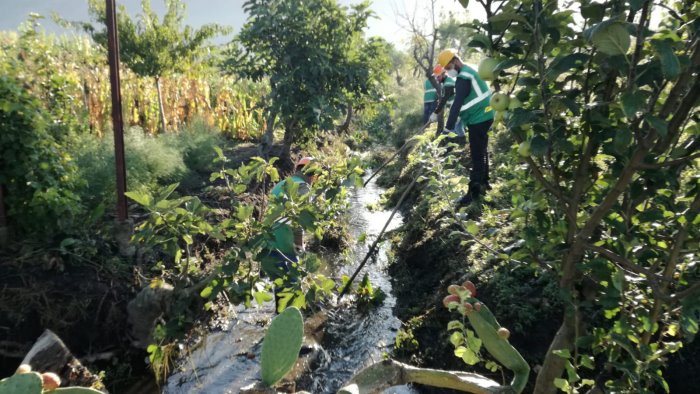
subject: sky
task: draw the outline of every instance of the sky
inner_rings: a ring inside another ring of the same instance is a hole
[[[26,20],[29,12],[35,12],[48,17],[40,23],[48,33],[65,32],[51,21],[50,16],[53,12],[70,21],[90,21],[86,0],[0,0],[0,30],[16,30],[20,23]],[[404,48],[409,34],[401,27],[402,23],[397,13],[405,14],[407,10],[420,17],[429,15],[429,9],[425,9],[428,0],[373,0],[371,7],[377,17],[370,20],[367,32],[367,36],[380,36],[395,44],[398,48]],[[197,27],[207,23],[216,23],[233,27],[236,32],[245,22],[246,16],[242,9],[243,0],[184,0],[187,6],[186,24]],[[437,0],[438,7],[444,13],[452,12],[466,20],[467,13],[456,0]],[[140,11],[141,0],[116,0],[117,5],[124,5],[130,14],[135,15]],[[484,17],[476,1],[472,1],[469,8],[471,18]],[[162,14],[165,9],[163,0],[150,0],[155,11]],[[338,0],[339,3],[347,5],[358,3],[362,0]],[[226,42],[227,38],[219,38],[218,43]]]

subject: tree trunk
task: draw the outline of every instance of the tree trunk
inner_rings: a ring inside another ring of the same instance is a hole
[[[277,114],[276,111],[271,109],[268,116],[267,120],[266,129],[261,139],[260,148],[260,154],[263,159],[268,160],[270,155],[271,150],[274,143],[274,126]]]
[[[158,100],[161,125],[162,132],[165,133],[166,131],[166,121],[165,117],[163,104],[162,97],[160,81],[160,77],[156,77],[155,79],[157,91]]]
[[[562,324],[556,334],[549,347],[543,363],[542,368],[538,374],[533,394],[556,394],[558,389],[554,385],[554,379],[561,377],[564,372],[566,360],[552,352],[565,349],[573,352],[577,331],[578,324],[576,315],[574,311],[567,308],[564,313]],[[564,290],[571,294],[575,291],[575,282],[579,280],[581,275],[576,266],[581,260],[584,252],[582,244],[579,240],[573,246],[563,260],[561,277],[559,285],[560,289]]]
[[[0,184],[0,251],[9,245],[9,241],[7,217],[5,208],[4,199],[5,192],[4,185]]]
[[[350,125],[353,115],[353,110],[352,106],[350,102],[347,103],[347,108],[346,117],[344,123],[340,125],[337,129],[338,134],[339,133],[347,133],[349,129]]]
[[[548,349],[542,368],[537,376],[535,387],[532,393],[539,394],[556,394],[558,389],[554,385],[554,378],[560,378],[565,367],[565,359],[554,354],[553,351],[564,349],[572,349],[575,341],[575,317],[570,313],[565,312],[564,319]]]
[[[293,170],[293,163],[291,157],[291,146],[294,141],[295,136],[296,132],[296,126],[293,122],[288,122],[285,127],[285,132],[283,140],[283,144],[282,149],[280,153],[280,157],[281,167],[285,170]]]
[[[403,87],[404,86],[403,81],[403,79],[399,71],[397,69],[395,72],[395,77],[397,84],[399,87]]]

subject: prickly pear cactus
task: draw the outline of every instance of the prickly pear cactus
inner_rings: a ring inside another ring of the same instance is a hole
[[[50,391],[51,394],[103,394],[102,392],[91,388],[83,387],[68,387],[64,388],[60,388]]]
[[[514,372],[514,376],[510,385],[516,393],[522,393],[529,379],[530,367],[519,352],[508,342],[509,332],[506,328],[500,326],[492,312],[476,298],[476,288],[472,282],[468,281],[461,286],[453,285],[447,288],[450,295],[444,298],[443,302],[448,309],[452,310],[456,309],[461,314],[466,316],[477,335],[482,341],[484,347],[499,363]]]
[[[261,371],[263,383],[272,386],[280,380],[289,372],[296,362],[300,351],[303,338],[303,320],[300,311],[294,307],[289,307],[273,319],[263,341],[261,360]]]
[[[40,375],[34,372],[28,372],[30,373],[17,374],[4,379],[0,380],[0,394],[15,394],[19,393],[28,394],[42,394],[42,379]]]

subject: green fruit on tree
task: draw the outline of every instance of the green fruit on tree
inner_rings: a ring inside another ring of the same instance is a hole
[[[508,108],[509,104],[509,98],[506,94],[500,93],[496,93],[492,95],[490,101],[490,105],[494,110],[499,111],[504,111]]]
[[[519,145],[518,152],[520,156],[526,157],[530,156],[531,149],[531,145],[529,140],[523,142]]]
[[[478,66],[478,74],[483,80],[488,81],[495,79],[495,73],[494,71],[499,62],[499,61],[493,58],[486,57],[481,60]]]
[[[515,96],[510,96],[508,107],[508,110],[513,110],[517,108],[521,108],[522,106],[522,102]]]
[[[503,119],[505,114],[505,111],[496,111],[494,118],[494,122],[495,124],[499,124]]]

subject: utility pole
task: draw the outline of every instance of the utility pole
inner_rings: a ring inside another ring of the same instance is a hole
[[[117,25],[115,0],[106,0],[106,20],[108,36],[108,52],[112,107],[112,116],[115,151],[116,170],[117,210],[117,215],[118,221],[122,223],[126,221],[128,217],[126,195],[126,171],[123,129],[122,108],[119,68],[119,49]]]
[[[9,241],[7,217],[4,202],[4,185],[0,182],[0,250],[6,247]]]

